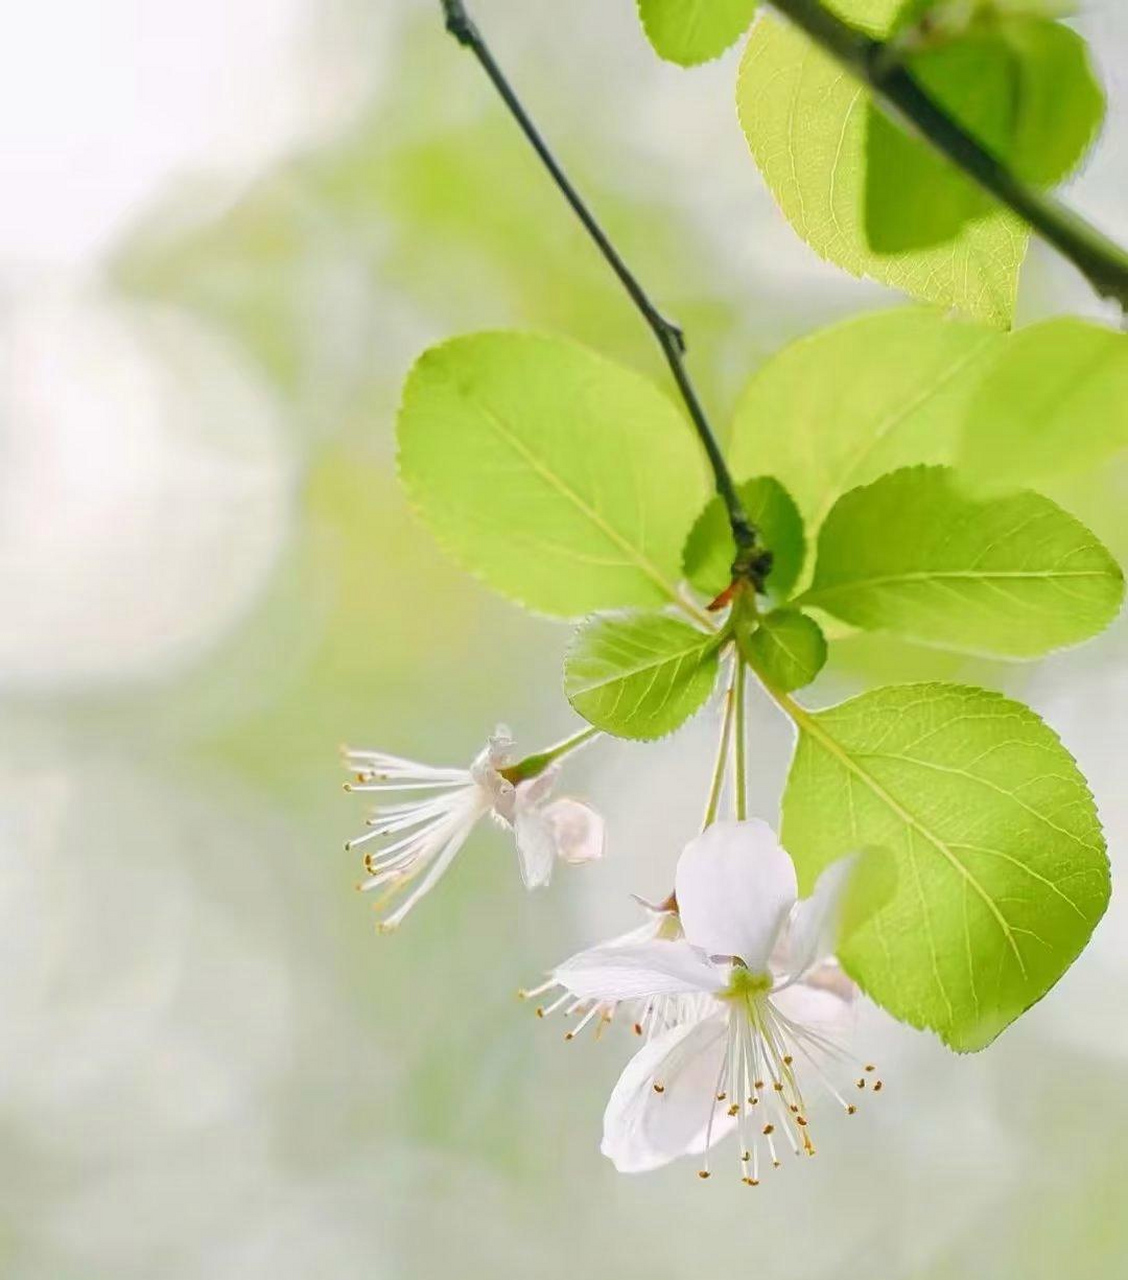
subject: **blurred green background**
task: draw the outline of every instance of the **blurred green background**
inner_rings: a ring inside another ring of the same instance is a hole
[[[463,764],[499,719],[532,751],[575,727],[557,677],[567,631],[498,601],[443,560],[398,493],[392,426],[400,381],[420,348],[455,331],[511,324],[567,332],[662,379],[652,342],[532,161],[470,60],[444,35],[431,0],[201,0],[196,4],[49,0],[9,14],[0,71],[0,724],[0,1275],[9,1280],[489,1276],[668,1278],[747,1273],[761,1280],[1118,1277],[1127,1273],[1128,916],[1117,898],[1084,959],[987,1054],[962,1060],[867,1009],[858,1033],[888,1081],[882,1105],[824,1134],[819,1156],[751,1193],[735,1176],[700,1184],[690,1164],[639,1178],[617,1176],[597,1152],[603,1101],[632,1046],[624,1035],[567,1044],[513,995],[567,952],[636,922],[629,892],[660,898],[699,813],[716,727],[708,714],[659,746],[604,745],[578,758],[565,777],[608,815],[609,856],[594,868],[562,869],[550,895],[522,893],[510,841],[483,827],[437,891],[394,937],[380,939],[343,843],[363,814],[340,790],[340,742]],[[798,333],[899,299],[827,268],[790,234],[762,187],[734,122],[734,56],[690,75],[658,64],[640,36],[631,0],[476,4],[502,58],[639,274],[690,334],[693,369],[719,423],[755,365]],[[1093,780],[1117,873],[1125,874],[1128,631],[1121,625],[1091,647],[1022,672],[872,642],[844,644],[814,694],[829,701],[866,679],[953,675],[1020,690],[1058,729]],[[1110,82],[1108,137],[1070,197],[1120,237],[1128,236],[1128,13],[1096,2],[1080,19]],[[1021,316],[1099,310],[1071,272],[1035,246],[1023,283]],[[1080,477],[1063,496],[1122,556],[1128,552],[1124,473]],[[790,736],[766,704],[755,709],[754,807],[774,819]]]

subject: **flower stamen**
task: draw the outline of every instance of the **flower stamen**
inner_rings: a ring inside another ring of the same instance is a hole
[[[740,1180],[746,1185],[759,1185],[760,1143],[773,1167],[781,1168],[784,1140],[796,1157],[816,1155],[812,1123],[800,1077],[801,1064],[848,1115],[858,1110],[831,1080],[820,1059],[851,1060],[851,1056],[823,1036],[793,1022],[774,1005],[771,991],[739,969],[729,989],[719,995],[728,1030],[715,1084],[710,1094],[709,1115],[704,1134],[704,1156],[700,1176],[710,1174],[709,1150],[714,1143],[721,1120],[733,1123],[738,1135]],[[880,1082],[872,1079],[876,1066],[858,1063],[858,1080],[875,1093]],[[750,1121],[763,1102],[768,1109],[754,1126]],[[666,1087],[655,1079],[652,1088],[662,1094]]]
[[[548,883],[555,859],[576,863],[593,860],[602,854],[603,826],[599,816],[578,801],[565,798],[550,801],[556,751],[523,762],[541,761],[512,782],[506,775],[513,743],[508,731],[500,726],[468,768],[435,767],[378,751],[344,750],[344,762],[352,777],[344,786],[346,791],[379,795],[379,808],[366,819],[366,831],[345,843],[348,851],[379,842],[363,859],[369,878],[358,887],[366,891],[387,886],[378,903],[379,911],[411,883],[416,885],[383,922],[384,928],[393,929],[444,875],[478,822],[489,815],[514,832],[522,877],[528,889]]]

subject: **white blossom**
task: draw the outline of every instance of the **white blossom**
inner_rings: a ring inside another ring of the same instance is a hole
[[[737,1132],[742,1180],[756,1186],[766,1163],[778,1167],[785,1152],[814,1154],[807,1093],[817,1085],[851,1115],[858,1109],[834,1080],[848,1069],[851,1098],[883,1088],[871,1064],[855,1063],[837,1041],[854,997],[854,987],[832,958],[843,896],[855,860],[846,858],[824,870],[811,897],[798,902],[794,865],[765,822],[716,823],[687,845],[678,863],[675,894],[684,937],[674,941],[652,939],[603,946],[578,954],[553,973],[574,1001],[613,1002],[693,997],[701,1002],[701,1013],[655,1035],[629,1062],[613,1091],[605,1113],[602,1150],[624,1173],[651,1170],[684,1155],[704,1155],[701,1176],[709,1177],[708,1152],[723,1136]]]
[[[602,856],[605,829],[601,817],[588,806],[571,798],[550,799],[557,771],[552,765],[536,776],[513,783],[503,773],[512,761],[513,741],[507,729],[500,725],[468,768],[436,767],[377,751],[345,750],[345,764],[354,777],[346,790],[387,795],[390,802],[380,802],[368,820],[369,831],[345,844],[349,850],[373,843],[364,860],[368,876],[359,886],[362,891],[381,890],[377,909],[396,903],[380,924],[383,930],[394,929],[443,876],[480,820],[488,815],[514,833],[521,875],[527,889],[548,885],[555,859],[579,864]]]
[[[597,1039],[605,1027],[618,1019],[630,1027],[636,1035],[647,1040],[687,1020],[694,1020],[706,1011],[711,998],[694,995],[661,996],[622,1000],[575,997],[554,970],[544,983],[518,993],[522,999],[540,999],[535,1011],[538,1017],[544,1018],[561,1011],[565,1017],[574,1018],[563,1035],[566,1041],[572,1041],[584,1029],[591,1025]],[[630,948],[652,941],[675,941],[683,937],[680,919],[672,902],[658,905],[635,898],[648,917],[643,924],[602,944],[601,949]]]

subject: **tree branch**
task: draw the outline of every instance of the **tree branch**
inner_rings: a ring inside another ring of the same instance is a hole
[[[691,379],[684,360],[686,345],[682,330],[659,311],[609,239],[561,167],[494,58],[481,33],[469,15],[462,0],[441,0],[448,32],[473,53],[554,182],[647,323],[661,347],[712,469],[715,487],[725,505],[736,548],[732,577],[749,581],[760,591],[771,566],[771,554],[759,545],[758,532],[745,511],[719,445]]]
[[[1021,181],[985,149],[923,90],[901,62],[896,48],[856,30],[824,7],[820,0],[770,0],[774,7],[871,89],[877,98],[911,131],[919,135],[1000,202],[1014,212],[1083,274],[1097,294],[1115,301],[1128,316],[1128,253],[1057,198]]]

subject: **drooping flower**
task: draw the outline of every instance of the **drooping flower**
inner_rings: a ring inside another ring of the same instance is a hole
[[[846,858],[823,871],[810,898],[798,902],[794,865],[765,822],[715,823],[686,847],[678,863],[675,892],[684,938],[597,947],[567,960],[553,975],[574,999],[605,1002],[693,996],[704,1002],[703,1014],[655,1035],[628,1063],[613,1091],[605,1113],[602,1151],[624,1172],[650,1171],[684,1155],[704,1155],[701,1176],[709,1177],[708,1151],[724,1136],[737,1132],[742,1181],[755,1186],[766,1163],[778,1167],[785,1152],[814,1154],[807,1095],[817,1085],[851,1115],[858,1107],[834,1081],[849,1066],[851,1094],[883,1088],[870,1065],[855,1062],[836,1039],[849,1013],[855,989],[832,958],[843,894],[855,860]]]
[[[541,999],[535,1011],[541,1019],[563,1010],[563,1016],[576,1019],[565,1032],[564,1039],[570,1041],[591,1024],[597,1039],[605,1027],[620,1017],[636,1034],[647,1041],[684,1021],[694,1020],[706,1012],[710,997],[697,995],[653,996],[636,999],[607,999],[576,997],[554,971],[544,983],[518,993],[522,999]],[[648,917],[643,924],[602,944],[601,949],[631,948],[648,942],[675,942],[683,937],[680,919],[672,898],[664,904],[652,904],[635,897]]]
[[[378,910],[398,898],[398,903],[381,923],[382,930],[393,930],[447,871],[476,824],[487,815],[514,832],[522,878],[527,889],[548,885],[556,858],[575,864],[602,857],[605,829],[601,817],[585,804],[570,798],[549,798],[557,771],[554,766],[514,784],[504,773],[512,758],[513,739],[501,725],[468,768],[430,766],[382,752],[345,750],[345,765],[354,776],[347,791],[387,794],[392,803],[380,803],[368,819],[369,831],[345,844],[349,850],[371,843],[377,846],[365,854],[366,879],[358,887],[364,891],[381,889]]]

